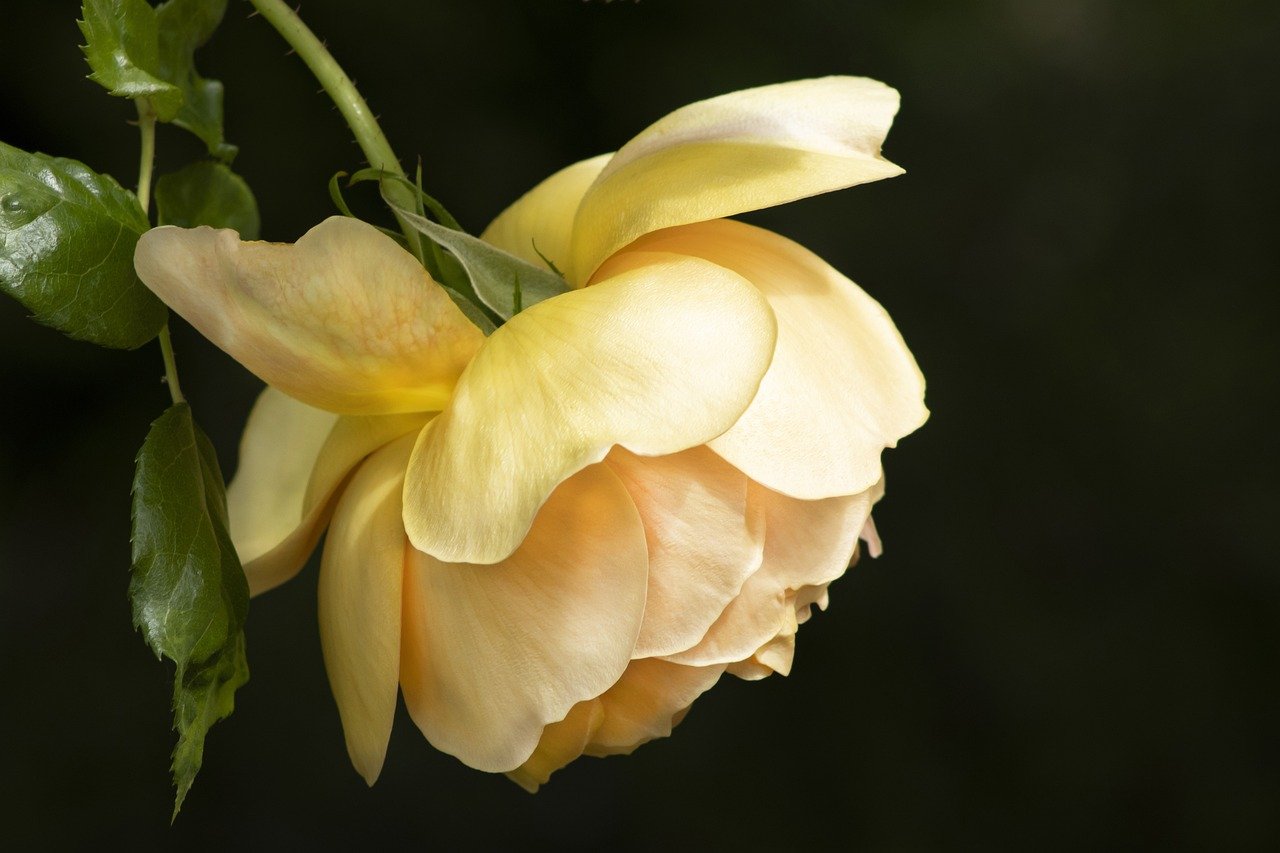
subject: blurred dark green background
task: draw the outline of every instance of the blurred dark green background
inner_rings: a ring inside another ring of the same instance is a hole
[[[166,401],[159,351],[103,352],[33,325],[16,302],[0,303],[0,837],[37,849],[128,842],[137,848],[284,849],[392,842],[422,848],[797,849],[1134,849],[1275,849],[1280,842],[1280,571],[1273,546],[1280,501],[1276,461],[1276,326],[1280,3],[1182,0],[648,0],[607,3],[572,0],[306,0],[302,13],[361,84],[401,157],[424,157],[428,187],[473,230],[560,165],[613,148],[677,105],[734,89],[831,72],[873,75],[901,89],[904,107],[885,148],[907,176],[747,217],[804,242],[858,281],[889,308],[928,377],[932,421],[886,458],[890,496],[876,515],[888,549],[834,586],[832,608],[802,629],[794,675],[749,685],[729,678],[702,700],[674,736],[625,759],[580,760],[535,797],[434,752],[402,715],[381,781],[370,791],[349,766],[322,666],[315,616],[315,569],[252,604],[248,634],[252,678],[232,719],[213,730],[204,770],[176,826],[170,830],[168,675],[129,626],[127,497],[135,449]],[[266,238],[291,241],[332,210],[324,187],[332,171],[360,166],[359,150],[297,58],[238,0],[200,65],[227,84],[227,136],[243,148],[235,166],[258,192]],[[131,185],[137,174],[131,108],[84,79],[74,1],[4,0],[0,18],[0,138],[17,146],[81,159]],[[175,337],[185,387],[229,471],[257,381],[182,326]],[[177,168],[199,153],[181,131],[161,129],[160,170]]]

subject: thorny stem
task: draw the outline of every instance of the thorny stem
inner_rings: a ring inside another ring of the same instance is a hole
[[[148,213],[154,164],[156,116],[146,99],[137,99],[137,104],[141,142],[141,146],[137,198],[144,214]],[[165,323],[158,336],[166,373],[166,380],[173,403],[177,404],[185,401],[179,381],[168,322]]]
[[[324,45],[283,0],[250,0],[255,9],[274,27],[308,67],[337,107],[353,133],[371,167],[384,170],[402,178],[407,177],[373,114],[353,83]],[[396,181],[383,181],[383,188],[391,200],[411,210],[415,202],[414,195]],[[415,255],[422,261],[421,239],[418,232],[397,213],[397,219]]]

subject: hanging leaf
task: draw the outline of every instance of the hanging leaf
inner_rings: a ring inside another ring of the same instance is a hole
[[[249,680],[243,632],[239,632],[231,643],[202,664],[188,667],[181,677],[176,679],[173,704],[178,741],[173,754],[171,767],[176,789],[173,817],[177,815],[202,765],[205,739],[210,728],[217,722],[231,715],[234,709],[234,693]]]
[[[155,9],[158,34],[159,73],[162,78],[178,87],[183,95],[182,104],[172,122],[191,132],[205,143],[211,155],[227,163],[234,158],[238,149],[224,141],[223,108],[224,89],[221,82],[200,77],[194,66],[194,53],[210,39],[225,15],[228,0],[170,0]]]
[[[135,624],[157,656],[167,657],[176,664],[174,707],[178,743],[172,765],[177,790],[175,816],[202,763],[204,738],[212,724],[232,713],[234,691],[248,680],[242,633],[248,606],[248,585],[229,534],[224,482],[211,443],[193,421],[189,405],[178,402],[153,423],[137,459],[133,491],[133,572],[130,589]]]
[[[145,0],[84,0],[81,19],[78,24],[86,40],[82,49],[92,72],[89,77],[117,96],[133,99],[146,98],[161,121],[172,121],[183,105],[184,95],[180,88],[163,73],[160,56],[157,13]]]
[[[0,288],[28,308],[36,320],[75,338],[121,349],[135,348],[155,337],[167,317],[165,307],[138,279],[133,268],[133,251],[139,237],[150,226],[135,197],[108,176],[97,174],[77,161],[27,153],[0,142]]]
[[[236,230],[244,240],[258,240],[260,222],[257,204],[252,192],[245,181],[223,163],[201,162],[188,166],[177,172],[164,175],[157,182],[154,194],[157,210],[158,224],[190,228],[205,225],[217,228],[230,228]]]

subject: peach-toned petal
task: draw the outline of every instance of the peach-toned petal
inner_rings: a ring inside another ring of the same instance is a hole
[[[726,671],[741,679],[751,681],[760,680],[773,674],[789,675],[794,659],[795,649],[796,625],[785,625],[776,636],[768,641],[749,658],[728,665]]]
[[[575,472],[603,459],[615,444],[645,456],[669,454],[697,446],[727,430],[748,406],[773,355],[773,317],[759,292],[736,274],[703,260],[657,255],[632,255],[639,268],[621,271],[608,281],[544,301],[512,318],[491,336],[461,378],[449,407],[424,431],[411,459],[405,498],[405,526],[416,548],[448,562],[492,563],[504,559],[519,545],[547,495]]]
[[[401,592],[408,544],[401,519],[401,497],[405,471],[415,436],[408,435],[374,453],[359,469],[337,503],[322,558],[318,590],[320,635],[327,673],[338,706],[350,759],[357,770],[371,786],[381,772],[395,713],[399,672]]]
[[[541,785],[546,784],[552,774],[582,755],[592,736],[604,720],[604,707],[600,699],[590,699],[575,705],[564,720],[547,725],[534,752],[521,766],[507,773],[508,777],[530,793],[535,793]]]
[[[666,457],[641,457],[616,447],[605,460],[626,485],[645,526],[649,555],[649,578],[646,615],[633,657],[644,658],[672,654],[695,646],[760,565],[764,546],[763,517],[747,510],[747,478],[704,446]]]
[[[640,133],[617,152],[583,198],[575,221],[570,279],[580,283],[609,255],[642,235],[663,228],[725,217],[900,174],[902,169],[880,157],[880,148],[899,106],[898,92],[883,84],[866,78],[829,77],[778,84],[731,93],[680,108]]]
[[[599,757],[626,753],[651,740],[668,736],[695,700],[714,685],[724,670],[724,666],[688,667],[653,659],[633,660],[617,683],[600,697],[577,703],[564,720],[547,725],[535,751],[523,765],[507,775],[531,793],[547,782],[552,773],[584,754]]]
[[[481,234],[482,239],[532,264],[545,267],[544,257],[562,271],[568,267],[573,221],[583,195],[613,155],[605,154],[570,166],[552,175],[527,193],[500,214]]]
[[[762,506],[765,514],[765,549],[762,567],[746,581],[739,596],[731,603],[699,644],[688,651],[669,656],[665,659],[689,665],[730,664],[748,659],[777,636],[796,631],[796,591],[805,587],[826,584],[843,574],[853,558],[859,534],[869,513],[872,500],[872,490],[854,496],[805,501],[790,498],[752,483],[749,501]]]
[[[813,499],[860,493],[881,478],[880,452],[920,426],[929,415],[923,403],[925,380],[895,326],[883,308],[858,287],[808,250],[774,233],[734,221],[716,221],[655,233],[636,243],[634,252],[667,251],[704,258],[741,274],[763,292],[779,320],[775,357],[750,408],[730,430],[711,442],[711,447],[757,482],[796,498]],[[603,269],[624,261],[630,249]]]
[[[599,756],[628,753],[645,742],[670,735],[673,728],[696,699],[714,685],[724,670],[722,666],[683,666],[656,659],[634,660],[621,679],[601,697],[604,712],[602,722],[591,738],[586,750],[587,754]]]
[[[630,659],[644,611],[647,559],[643,528],[635,508],[618,478],[604,465],[592,465],[565,482],[547,499],[522,545],[507,559],[494,565],[450,564],[411,549],[405,575],[401,685],[411,715],[432,745],[481,770],[505,772],[521,766],[535,750],[546,724],[563,719],[575,703],[599,696],[621,676]]]
[[[143,234],[134,256],[138,276],[173,310],[265,382],[310,405],[344,414],[384,414],[438,410],[448,401],[454,382],[485,338],[411,255],[371,225],[349,218],[332,217],[309,231],[293,245],[241,241],[234,230],[158,228]]]

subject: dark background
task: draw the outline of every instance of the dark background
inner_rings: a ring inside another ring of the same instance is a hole
[[[886,457],[890,494],[876,514],[888,551],[834,585],[832,609],[802,629],[794,674],[752,685],[727,678],[670,738],[623,758],[577,761],[535,797],[433,751],[402,713],[381,781],[369,791],[348,764],[317,641],[314,570],[252,603],[248,633],[252,680],[209,740],[206,765],[175,828],[170,829],[168,674],[129,626],[127,497],[134,451],[167,401],[156,346],[120,354],[69,341],[28,321],[17,303],[0,303],[0,685],[0,836],[52,848],[127,841],[138,847],[284,849],[395,842],[417,847],[669,849],[1271,848],[1280,843],[1280,655],[1276,432],[1265,413],[1277,399],[1275,318],[1280,3],[1131,0],[752,0],[307,2],[301,12],[360,83],[402,158],[424,157],[428,188],[474,230],[547,173],[613,147],[676,106],[738,88],[828,73],[868,74],[900,88],[904,107],[885,149],[908,175],[747,217],[802,241],[857,280],[888,307],[928,376],[931,422]],[[235,166],[257,190],[267,239],[291,240],[332,211],[324,186],[332,171],[360,166],[360,152],[299,61],[246,3],[234,2],[223,29],[199,58],[203,72],[227,83],[227,136],[243,148]],[[0,121],[6,142],[82,160],[132,185],[138,156],[130,106],[84,80],[74,2],[4,0],[0,23]],[[229,471],[257,381],[182,326],[175,336],[184,386]],[[200,152],[179,130],[160,130],[160,171],[179,167]]]

